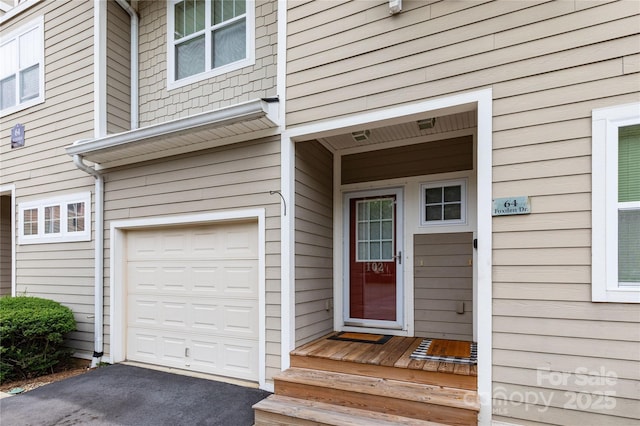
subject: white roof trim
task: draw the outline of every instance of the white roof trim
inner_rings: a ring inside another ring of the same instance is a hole
[[[277,134],[278,130],[277,120],[270,116],[270,103],[261,99],[251,101],[141,128],[93,139],[80,140],[65,149],[68,155],[79,155],[92,162],[99,164],[101,169],[180,154]],[[277,104],[272,110],[277,111]]]
[[[23,1],[16,6],[10,6],[9,10],[2,10],[7,13],[0,17],[0,24],[2,24],[25,11],[26,10],[44,0],[26,0],[28,1]],[[6,3],[3,4],[7,5]]]

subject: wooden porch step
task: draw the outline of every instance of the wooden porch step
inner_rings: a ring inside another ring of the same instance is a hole
[[[353,408],[364,409],[394,415],[452,425],[465,425],[476,424],[479,407],[477,392],[472,390],[451,388],[411,382],[350,374],[299,368],[290,368],[274,378],[275,382],[275,394],[283,396],[293,397]]]
[[[342,373],[352,374],[426,384],[471,390],[477,390],[477,377],[473,375],[452,374],[444,371],[433,371],[421,369],[398,368],[395,366],[380,365],[329,359],[326,358],[292,355],[290,359],[292,367],[320,370]],[[472,367],[469,366],[462,366],[468,369]],[[453,368],[458,368],[457,364]]]
[[[383,345],[378,345],[345,341],[338,341],[330,339],[336,333],[331,333],[323,338],[310,342],[290,352],[291,367],[305,368],[369,376],[449,387],[473,390],[477,390],[477,365],[456,364],[443,362],[411,359],[411,355],[424,339],[420,337],[407,337],[395,336]]]
[[[278,395],[272,395],[253,406],[255,413],[255,426],[305,426],[316,425],[369,426],[373,425],[380,426],[443,426],[438,423],[360,409],[333,405],[325,403]]]

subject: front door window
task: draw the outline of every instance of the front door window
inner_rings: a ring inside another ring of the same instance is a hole
[[[397,225],[397,194],[392,193],[370,196],[349,198],[349,267],[347,296],[349,301],[346,313],[347,322],[375,323],[378,327],[384,324],[379,321],[398,323],[399,313],[398,260],[397,254],[399,251]]]

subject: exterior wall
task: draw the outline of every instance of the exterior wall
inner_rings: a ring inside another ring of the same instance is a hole
[[[253,66],[227,73],[173,90],[167,91],[167,36],[167,7],[165,1],[146,1],[138,3],[138,11],[140,16],[139,41],[140,74],[139,83],[140,127],[187,116],[259,98],[276,96],[277,1],[267,0],[257,0],[256,5],[256,27],[255,54],[256,60]]]
[[[637,305],[591,302],[591,257],[591,109],[638,101],[640,86],[639,2],[631,1],[572,2],[438,1],[404,1],[402,13],[389,17],[387,2],[292,2],[289,6],[288,42],[287,123],[292,126],[488,87],[493,88],[493,196],[530,195],[533,214],[493,218],[493,397],[494,419],[527,424],[624,424],[638,420],[640,318]],[[597,404],[598,392],[609,392],[608,404]],[[592,403],[571,399],[583,391]],[[592,382],[583,386],[585,372],[593,372]],[[536,395],[523,403],[522,395]]]
[[[93,2],[59,1],[42,1],[0,24],[0,33],[6,34],[37,17],[44,16],[45,64],[45,102],[0,118],[0,139],[8,142],[0,144],[0,183],[16,185],[16,203],[50,198],[69,193],[93,191],[94,179],[76,168],[63,148],[80,139],[92,137],[93,130]],[[90,353],[93,349],[93,242],[74,242],[20,245],[16,249],[16,273],[17,293],[57,300],[74,310],[79,330],[71,334],[70,344],[79,352]],[[24,148],[10,149],[10,130],[17,123],[24,124],[26,139]]]
[[[296,347],[333,331],[333,214],[332,205],[333,183],[333,156],[317,141],[301,142],[296,145],[295,205],[295,266]]]
[[[473,268],[472,264],[473,252],[473,233],[446,233],[414,235],[414,281],[415,336],[473,341]],[[463,303],[462,313],[457,312],[460,303]]]
[[[11,295],[11,276],[12,242],[11,215],[11,196],[0,196],[0,296]]]
[[[280,198],[268,192],[280,188],[280,138],[267,138],[171,158],[170,160],[158,160],[108,171],[105,176],[105,265],[109,265],[111,256],[109,235],[110,223],[115,220],[147,218],[253,208],[266,208],[266,328],[267,380],[280,370],[280,214]],[[105,353],[110,353],[110,335],[109,300],[105,300]],[[105,273],[105,295],[109,295],[110,273],[107,266]]]
[[[114,1],[108,1],[107,6],[107,112],[107,133],[118,133],[131,129],[131,37],[130,17],[127,12]]]

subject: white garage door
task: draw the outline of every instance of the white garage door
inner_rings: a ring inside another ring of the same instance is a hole
[[[256,381],[258,380],[258,244],[257,225],[254,221],[183,228],[171,228],[129,231],[127,237],[127,360],[142,362]]]

